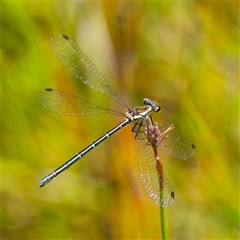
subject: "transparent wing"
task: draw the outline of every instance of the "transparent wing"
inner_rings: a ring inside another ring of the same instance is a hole
[[[157,204],[163,207],[167,207],[171,205],[174,200],[174,192],[172,187],[170,183],[164,173],[162,167],[158,163],[153,153],[153,149],[148,143],[147,139],[144,139],[143,133],[139,133],[139,138],[144,140],[136,140],[135,149],[135,160],[136,170],[139,178],[143,186],[147,193],[153,200]]]
[[[167,128],[165,128],[156,124],[155,125],[159,127],[158,128],[159,132],[158,131],[158,136],[160,136],[161,140],[157,145],[158,148],[164,152],[170,155],[179,159],[185,160],[190,158],[194,155],[195,151],[195,146],[192,142],[185,138],[172,131]],[[134,128],[136,128],[132,130],[137,133],[140,132],[142,133],[142,138],[147,138],[147,130],[148,126],[147,125],[147,121],[139,121]]]
[[[179,159],[185,160],[190,158],[194,155],[195,151],[195,146],[192,142],[185,138],[170,130],[171,131],[166,131],[168,132],[164,134],[164,137],[160,144],[158,146],[162,151],[170,155]],[[160,132],[163,134],[167,129],[161,126],[159,126]]]
[[[103,107],[91,102],[84,99],[76,96],[56,89],[51,88],[47,88],[38,93],[36,97],[39,103],[45,108],[59,114],[73,116],[96,115],[107,113],[115,114],[116,115],[123,116],[125,115],[112,109]]]
[[[84,53],[73,40],[66,36],[61,34],[52,36],[50,40],[51,47],[56,55],[60,60],[67,68],[70,72],[83,82],[96,91],[113,98],[119,102],[123,106],[128,109],[127,105],[125,103],[116,92],[112,89],[104,78],[94,65]]]

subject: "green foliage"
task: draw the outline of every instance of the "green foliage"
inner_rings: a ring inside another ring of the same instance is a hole
[[[184,2],[44,2],[2,2],[2,186],[1,190],[2,202],[2,239],[160,239],[159,207],[152,202],[141,186],[134,169],[134,138],[129,127],[116,134],[83,158],[80,162],[43,188],[38,189],[38,180],[54,169],[119,122],[119,117],[103,116],[79,118],[60,116],[42,108],[35,99],[37,92],[47,87],[53,87],[114,108],[120,106],[90,89],[73,77],[59,61],[50,48],[49,39],[53,34],[63,33],[74,39],[113,87],[130,106],[141,105],[144,97],[158,99],[163,111],[153,118],[166,127],[173,123],[176,131],[196,144],[196,154],[192,159],[185,161],[174,159],[162,153],[162,160],[165,172],[175,191],[176,201],[166,210],[170,239],[237,239],[239,232],[239,97],[239,4],[232,2],[204,2],[200,1]]]

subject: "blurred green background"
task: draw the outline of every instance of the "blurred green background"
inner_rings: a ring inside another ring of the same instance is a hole
[[[161,239],[161,232],[158,206],[148,197],[136,175],[134,164],[134,137],[129,126],[113,136],[86,156],[78,163],[55,179],[41,190],[38,186],[38,181],[93,141],[120,122],[121,118],[106,115],[94,117],[73,118],[59,115],[46,110],[37,103],[35,95],[41,90],[47,87],[52,87],[78,95],[113,108],[119,108],[117,103],[93,91],[74,77],[60,62],[50,48],[49,40],[52,35],[62,33],[75,40],[110,84],[131,107],[141,105],[144,97],[157,99],[162,108],[162,113],[153,115],[155,120],[167,127],[173,123],[176,132],[193,141],[196,146],[195,156],[191,160],[183,161],[161,154],[166,174],[175,191],[175,201],[167,210],[169,232],[171,239],[237,239],[239,235],[239,98],[239,2],[204,2],[200,1],[182,2],[87,2],[2,2],[2,9],[2,146],[2,182],[1,186],[2,208],[2,239]]]

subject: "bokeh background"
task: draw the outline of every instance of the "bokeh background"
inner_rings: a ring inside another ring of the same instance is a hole
[[[239,3],[235,2],[178,1],[170,2],[86,2],[2,2],[2,180],[1,187],[2,209],[1,239],[161,239],[161,231],[158,206],[149,198],[138,180],[134,165],[134,137],[129,126],[113,136],[86,156],[78,163],[59,176],[41,190],[38,186],[38,181],[108,130],[120,122],[121,118],[106,115],[80,118],[62,116],[46,110],[37,103],[35,95],[41,90],[47,87],[53,87],[117,109],[119,105],[107,97],[95,92],[71,75],[54,54],[49,45],[49,40],[52,35],[62,33],[72,38],[84,51],[111,85],[130,106],[140,106],[144,97],[157,99],[162,108],[162,112],[153,118],[167,128],[173,122],[176,132],[193,141],[196,146],[196,154],[192,159],[185,161],[178,160],[161,153],[165,172],[175,191],[175,201],[167,210],[168,228],[171,239],[238,239],[239,235],[239,62]]]

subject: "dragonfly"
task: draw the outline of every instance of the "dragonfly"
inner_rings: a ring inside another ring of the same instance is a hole
[[[53,88],[46,88],[38,93],[36,97],[38,102],[45,108],[59,114],[71,116],[79,116],[107,114],[113,114],[124,118],[119,124],[104,134],[59,167],[44,177],[39,182],[39,186],[43,187],[64,171],[81,159],[85,155],[92,150],[98,145],[127,125],[132,124],[132,132],[134,132],[136,141],[135,148],[135,153],[136,171],[143,186],[150,197],[159,205],[163,207],[168,207],[174,201],[174,192],[167,178],[163,172],[161,162],[159,161],[157,149],[159,148],[170,155],[184,160],[194,156],[195,147],[193,143],[186,139],[171,131],[172,127],[166,129],[154,122],[152,116],[152,112],[159,113],[161,109],[158,103],[148,98],[144,98],[142,107],[129,108],[122,98],[115,92],[95,66],[73,40],[67,36],[62,34],[56,34],[51,37],[50,44],[55,54],[67,69],[77,78],[95,91],[107,96],[116,101],[125,109],[125,112],[105,107],[82,98]]]

